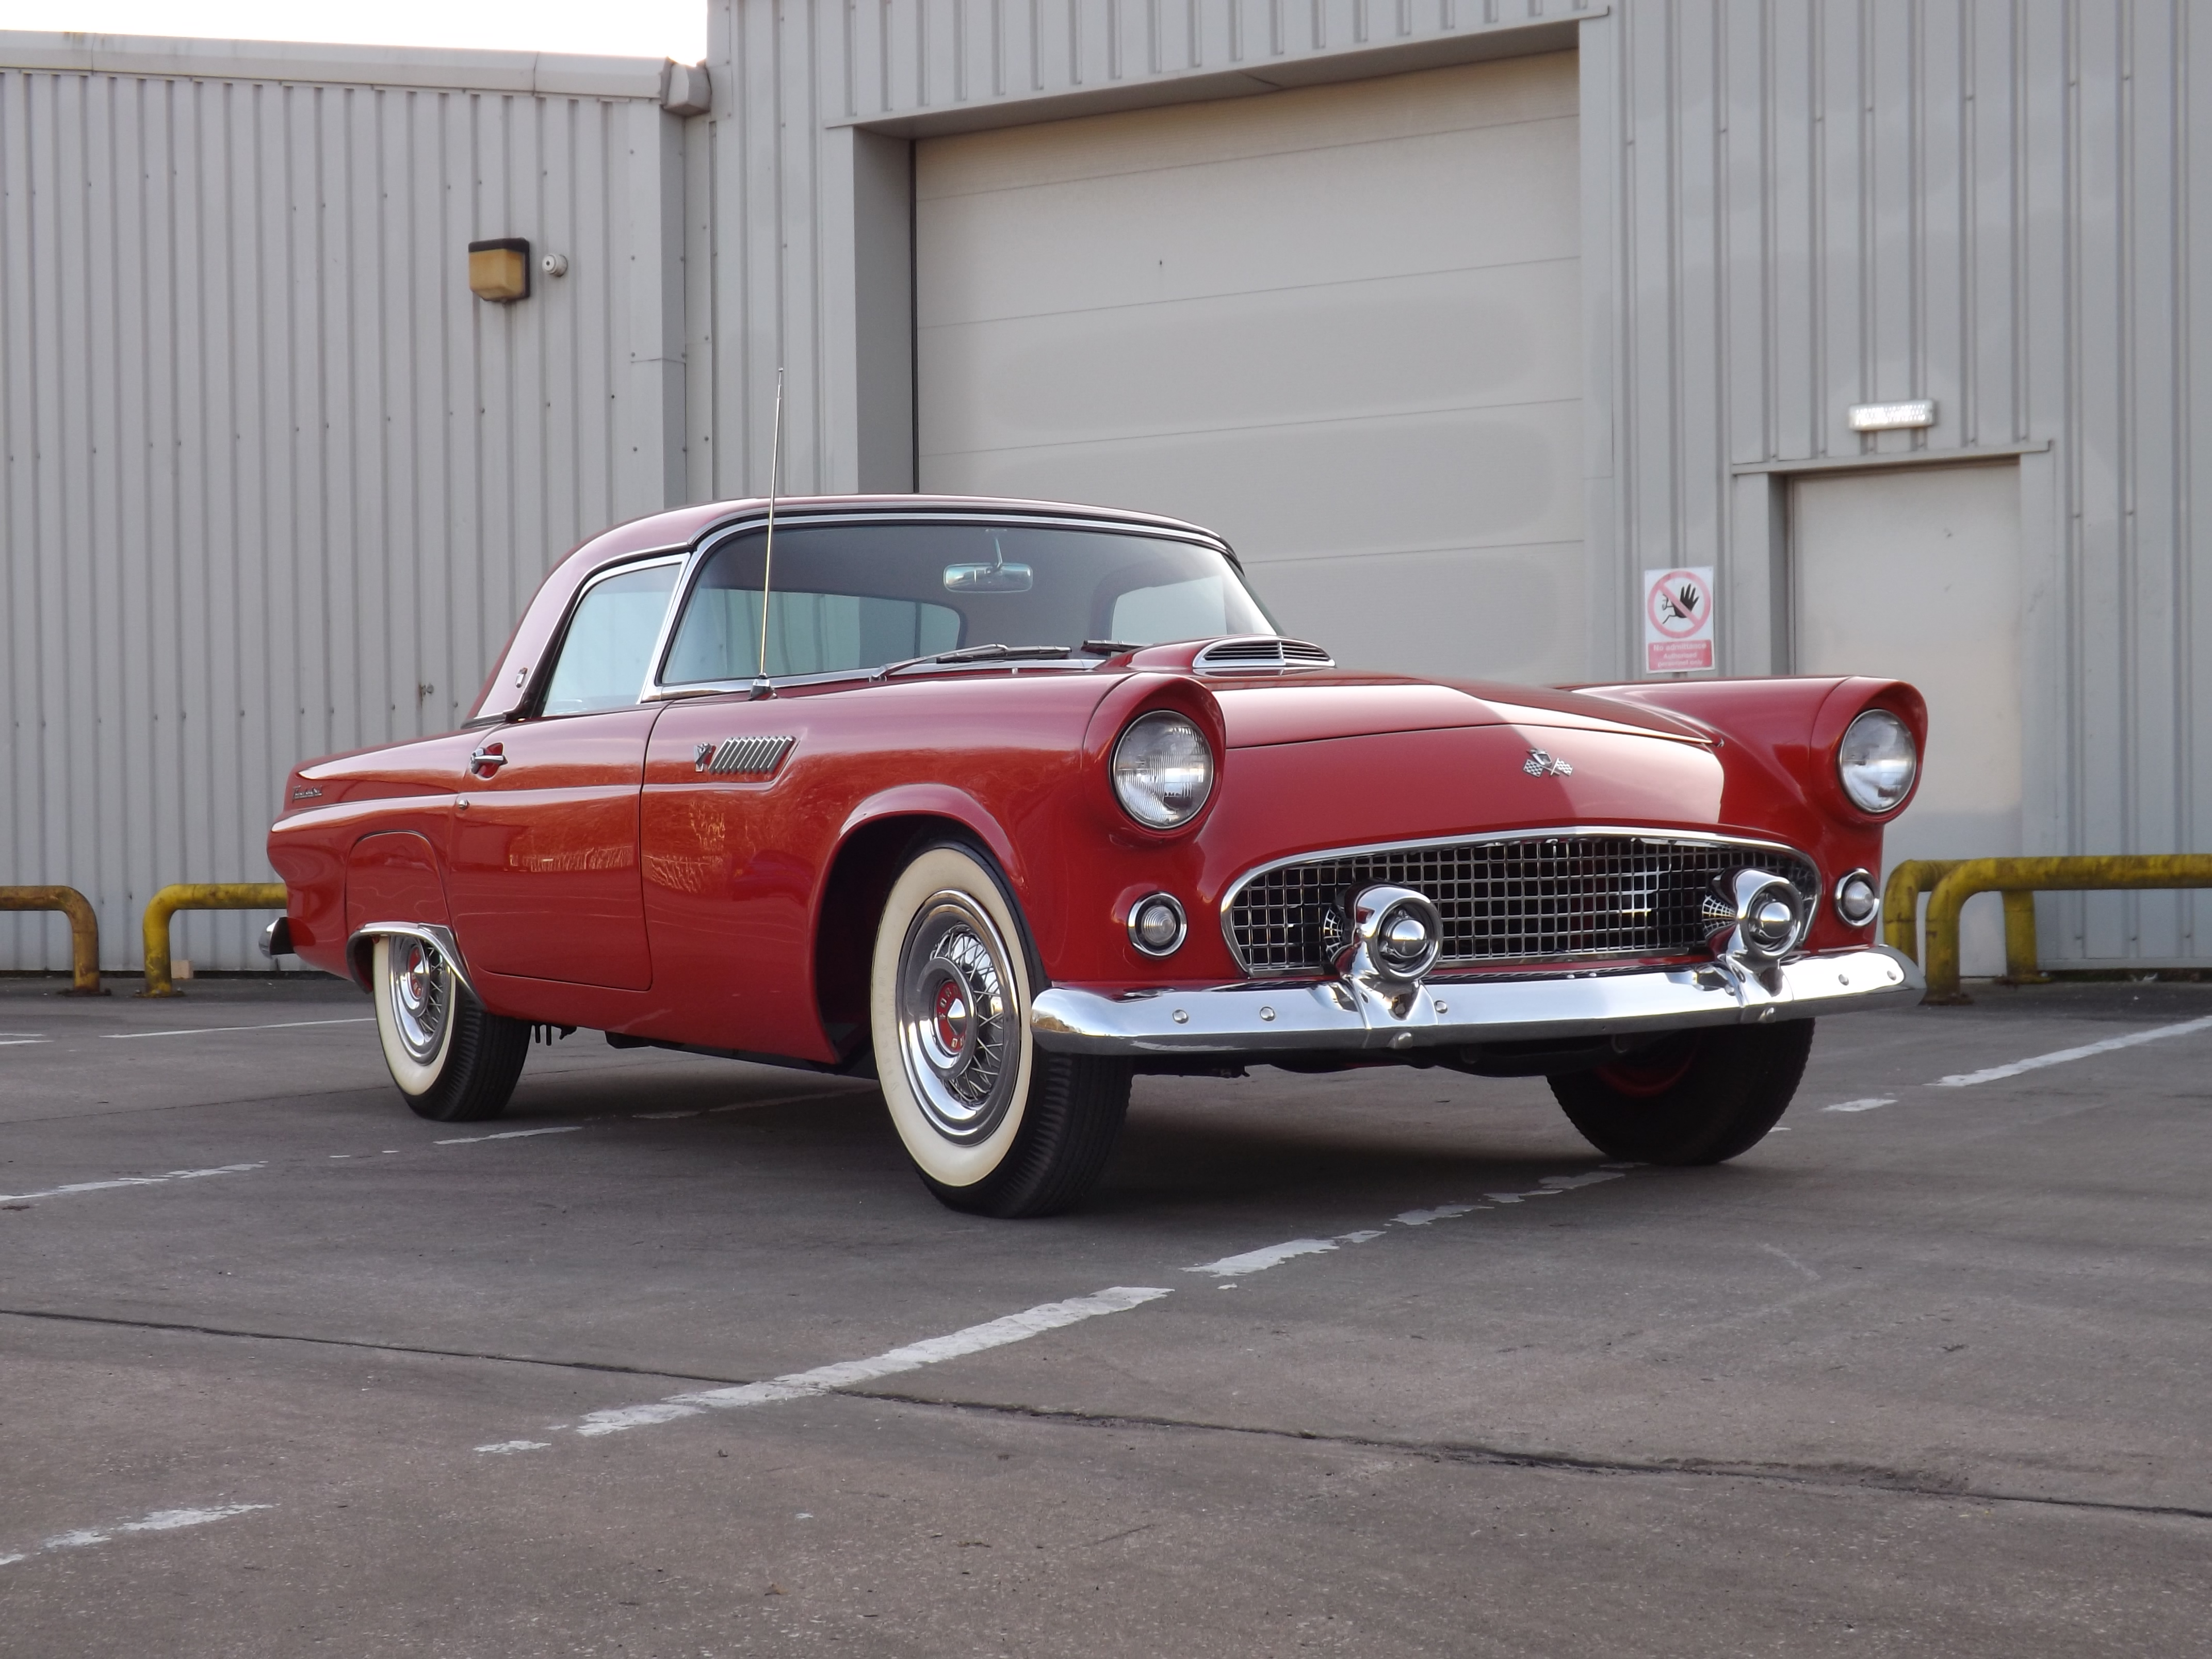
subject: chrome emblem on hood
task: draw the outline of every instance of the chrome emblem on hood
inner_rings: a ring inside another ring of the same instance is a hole
[[[1543,750],[1534,749],[1530,750],[1522,769],[1531,777],[1565,777],[1573,775],[1574,768],[1566,761],[1554,757]]]

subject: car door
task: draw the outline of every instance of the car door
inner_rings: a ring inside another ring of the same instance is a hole
[[[542,696],[531,717],[483,729],[454,806],[449,866],[453,922],[463,954],[471,970],[640,991],[652,984],[639,858],[639,809],[647,745],[660,706],[640,702],[647,667],[683,560],[665,556],[608,571],[585,586],[570,617]]]

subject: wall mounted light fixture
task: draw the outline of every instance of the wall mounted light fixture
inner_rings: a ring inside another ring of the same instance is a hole
[[[509,303],[528,298],[531,293],[531,245],[526,239],[507,238],[474,241],[468,244],[470,290],[478,298],[497,303]]]

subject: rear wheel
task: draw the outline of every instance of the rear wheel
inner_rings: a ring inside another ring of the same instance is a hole
[[[1778,1121],[1796,1091],[1811,1046],[1814,1021],[1805,1019],[1772,1025],[1729,1027],[1680,1033],[1618,1062],[1548,1079],[1554,1094],[1577,1128],[1601,1152],[1617,1158],[1666,1165],[1711,1164],[1734,1158],[1757,1144]]]
[[[907,864],[887,899],[872,960],[871,1014],[878,1075],[895,1127],[927,1188],[951,1208],[1006,1218],[1041,1216],[1066,1210],[1080,1200],[1102,1172],[1125,1115],[1132,1073],[1125,1061],[1036,1049],[1028,1027],[1033,989],[1012,902],[976,850],[942,843],[925,849]]]
[[[380,1037],[393,1080],[416,1115],[437,1121],[482,1121],[502,1115],[526,1058],[530,1031],[528,1024],[488,1013],[459,981],[448,963],[428,943],[411,938],[386,936],[375,940],[370,976]]]

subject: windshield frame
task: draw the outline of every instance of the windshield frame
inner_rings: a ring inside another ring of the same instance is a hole
[[[1007,527],[1080,530],[1197,546],[1221,555],[1262,616],[1274,621],[1249,584],[1241,562],[1225,540],[1192,526],[1090,517],[1082,514],[929,508],[902,511],[793,511],[787,507],[776,515],[783,526],[838,525],[991,525]],[[755,681],[750,675],[720,680],[665,683],[665,676],[677,626],[708,560],[729,542],[760,529],[768,519],[764,509],[714,526],[692,547],[655,640],[641,702],[749,691]],[[1110,658],[1085,659],[1078,650],[1066,659],[991,659],[935,665],[935,672],[1089,672]],[[879,679],[885,664],[865,667],[769,677],[770,688],[796,687]],[[915,672],[925,664],[893,665]]]

